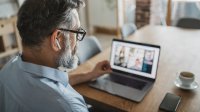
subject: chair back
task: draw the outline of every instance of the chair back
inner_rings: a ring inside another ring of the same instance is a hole
[[[121,35],[123,40],[134,33],[137,29],[138,28],[134,25],[136,24],[130,23],[128,24],[124,24],[121,29]]]
[[[99,42],[95,36],[89,36],[85,38],[80,42],[79,43],[78,50],[79,64],[81,64],[89,59],[102,51],[102,50],[101,46]]]
[[[179,20],[178,21],[176,26],[179,27],[193,29],[200,29],[200,20],[193,18],[182,18]]]

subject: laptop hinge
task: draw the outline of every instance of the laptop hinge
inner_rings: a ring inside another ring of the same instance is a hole
[[[154,79],[152,79],[147,77],[143,77],[138,75],[125,72],[119,70],[113,69],[111,70],[115,73],[117,73],[114,75],[119,75],[123,77],[133,78],[137,78],[143,80],[147,80],[153,82],[156,80]]]

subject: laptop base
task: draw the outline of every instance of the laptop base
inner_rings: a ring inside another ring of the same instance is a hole
[[[102,90],[112,94],[115,95],[128,99],[133,101],[140,102],[153,86],[153,83],[151,82],[147,82],[146,86],[142,89],[141,90],[134,88],[128,86],[113,82],[113,81],[108,80],[109,75],[105,75],[99,78],[95,81],[92,82],[88,85],[94,88]]]

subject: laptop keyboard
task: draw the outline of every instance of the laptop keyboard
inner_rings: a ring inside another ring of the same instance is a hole
[[[131,78],[128,78],[115,75],[114,77],[106,77],[106,79],[111,81],[117,83],[127,86],[141,90],[144,88],[147,83],[146,82]]]

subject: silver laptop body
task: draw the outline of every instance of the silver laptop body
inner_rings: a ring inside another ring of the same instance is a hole
[[[120,96],[127,99],[138,102],[142,101],[142,100],[147,93],[151,90],[156,79],[156,75],[158,66],[160,51],[160,46],[142,43],[127,41],[115,39],[114,38],[112,44],[111,57],[110,62],[113,73],[109,74],[105,74],[105,75],[100,77],[96,80],[88,84],[92,87],[105,91],[114,95]]]

